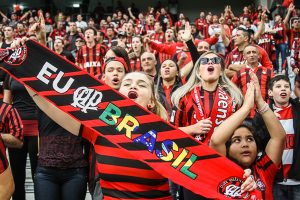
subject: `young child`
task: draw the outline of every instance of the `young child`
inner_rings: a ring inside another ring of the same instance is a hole
[[[300,146],[299,142],[300,126],[299,127],[300,119],[300,105],[299,101],[291,98],[291,85],[288,78],[284,75],[278,75],[271,80],[269,90],[269,95],[272,99],[271,103],[271,107],[278,118],[284,129],[286,134],[286,139],[282,159],[282,164],[280,169],[277,175],[275,180],[275,184],[273,190],[274,199],[282,200],[289,199],[299,199],[300,197],[300,154]]]

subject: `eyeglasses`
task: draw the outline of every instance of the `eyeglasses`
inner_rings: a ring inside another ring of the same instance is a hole
[[[209,63],[210,60],[213,64],[220,64],[222,59],[219,57],[214,57],[212,58],[201,58],[200,60],[200,64],[203,64],[204,65]]]
[[[80,40],[76,40],[76,42],[83,42]]]

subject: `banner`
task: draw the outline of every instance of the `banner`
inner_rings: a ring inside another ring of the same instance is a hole
[[[208,198],[221,199],[228,199],[227,197],[235,199],[246,199],[251,195],[244,192],[241,196],[240,187],[243,181],[243,170],[237,165],[208,147],[195,140],[190,136],[174,127],[157,116],[142,108],[134,102],[103,83],[47,48],[34,41],[27,41],[24,45],[14,51],[0,50],[0,58],[5,57],[0,63],[0,67],[22,83],[28,86],[50,102],[82,124],[84,128],[83,136],[94,145],[98,136],[104,137],[119,147],[125,149],[135,158],[147,164],[161,175],[186,188],[198,194]]]

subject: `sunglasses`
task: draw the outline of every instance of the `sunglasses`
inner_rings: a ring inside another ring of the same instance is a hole
[[[200,64],[204,64],[202,65],[207,64],[211,61],[213,64],[220,64],[222,59],[219,57],[214,57],[212,58],[201,58],[200,60]]]

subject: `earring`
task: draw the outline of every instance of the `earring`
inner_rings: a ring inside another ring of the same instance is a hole
[[[149,110],[153,108],[154,106],[152,104],[148,104],[147,107]]]

